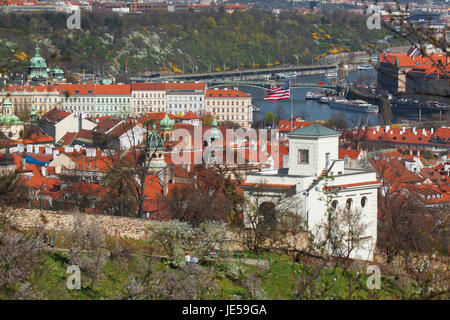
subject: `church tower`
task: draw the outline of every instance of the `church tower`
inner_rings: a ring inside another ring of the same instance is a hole
[[[166,113],[164,118],[160,121],[160,130],[161,136],[165,142],[170,141],[172,141],[173,133],[173,126],[174,120],[170,119],[170,118],[168,115],[168,113]]]
[[[30,61],[28,69],[28,81],[45,82],[49,77],[47,70],[47,65],[45,59],[41,57],[40,53],[40,49],[38,45],[36,45],[35,51],[35,55],[34,57],[30,59]]]
[[[153,125],[153,130],[151,134],[147,137],[146,144],[146,160],[148,165],[149,171],[153,172],[157,172],[166,167],[167,165],[164,158],[164,152],[165,150],[164,145],[164,141],[156,130],[156,125]]]

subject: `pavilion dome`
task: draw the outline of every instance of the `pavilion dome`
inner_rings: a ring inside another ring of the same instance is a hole
[[[12,111],[13,106],[12,105],[9,99],[10,98],[6,98],[1,108],[0,120],[0,124],[8,125],[11,124],[19,124],[23,123]],[[5,113],[5,109],[9,109],[9,111]]]
[[[210,133],[210,139],[214,138],[215,139],[220,139],[220,133],[218,127],[217,129],[218,124],[216,118],[217,117],[214,117],[212,123],[212,127]]]
[[[28,66],[29,72],[29,79],[37,78],[41,78],[48,79],[48,71],[47,65],[45,60],[40,54],[40,49],[38,45],[36,45],[35,53],[34,57],[30,59],[29,68]]]
[[[47,65],[45,59],[41,57],[40,53],[40,49],[38,45],[37,45],[35,49],[35,55],[34,57],[30,59],[30,64],[29,66],[33,68],[43,68],[47,69]]]
[[[156,130],[156,125],[153,125],[153,129],[152,133],[148,136],[147,141],[146,140],[148,150],[164,150],[164,141]]]

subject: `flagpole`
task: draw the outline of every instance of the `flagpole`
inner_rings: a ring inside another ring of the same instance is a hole
[[[291,132],[293,129],[293,93],[291,85],[293,83],[291,82],[290,86],[289,90],[290,88],[290,92],[291,108]]]

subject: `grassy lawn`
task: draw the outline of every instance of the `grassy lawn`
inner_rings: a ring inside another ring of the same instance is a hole
[[[48,299],[114,299],[123,298],[125,294],[125,287],[129,276],[144,262],[145,257],[131,256],[127,271],[119,262],[108,261],[104,269],[104,273],[94,290],[82,282],[82,290],[69,290],[66,286],[66,281],[69,276],[66,272],[68,261],[66,252],[49,252],[44,255],[41,267],[33,279],[34,284],[42,290]],[[274,262],[269,272],[263,277],[262,284],[267,299],[290,299],[294,289],[298,288],[299,284],[292,281],[301,274],[311,275],[313,270],[303,270],[299,264],[294,264],[294,270],[292,263],[280,257],[278,262]],[[324,269],[313,284],[323,296],[332,299],[349,299],[349,288],[348,277],[339,272],[332,273],[330,269]],[[232,280],[226,277],[221,277],[216,279],[220,287],[220,294],[217,299],[248,299],[252,296],[243,286],[241,282]],[[352,298],[357,299],[364,299],[373,298],[365,287],[367,275],[361,275],[353,285],[355,291]],[[378,298],[390,299],[394,298],[392,286],[392,282],[382,279],[382,288],[376,292]],[[256,270],[256,265],[245,265],[246,274],[254,274]],[[165,263],[154,261],[160,264],[159,268],[169,268]],[[309,298],[320,298],[310,294]]]

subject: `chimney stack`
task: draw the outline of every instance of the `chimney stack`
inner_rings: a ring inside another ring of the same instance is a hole
[[[48,175],[48,171],[47,166],[42,166],[41,169],[41,173],[43,177],[46,177]]]
[[[82,113],[80,113],[78,119],[78,131],[79,133],[82,129]]]

